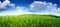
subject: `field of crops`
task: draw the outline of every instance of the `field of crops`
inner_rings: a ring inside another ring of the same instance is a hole
[[[48,15],[18,15],[16,16],[0,16],[0,27],[60,27],[60,17],[56,16]]]

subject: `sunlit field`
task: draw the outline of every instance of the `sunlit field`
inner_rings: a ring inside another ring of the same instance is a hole
[[[60,17],[59,16],[47,15],[18,15],[16,16],[0,16],[0,27],[60,27]]]

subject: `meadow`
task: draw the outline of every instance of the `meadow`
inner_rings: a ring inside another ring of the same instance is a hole
[[[59,16],[49,15],[17,15],[15,16],[0,16],[0,27],[60,27],[60,17]]]

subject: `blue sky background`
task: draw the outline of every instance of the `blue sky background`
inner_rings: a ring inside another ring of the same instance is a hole
[[[0,0],[0,15],[13,15],[26,14],[49,14],[60,15],[60,0]],[[39,3],[36,3],[37,2]],[[45,4],[45,5],[44,6],[44,4]]]
[[[59,5],[60,5],[60,0],[10,0],[12,4],[13,3],[17,5],[24,6],[29,6],[32,2],[37,1],[43,1],[55,3]],[[5,0],[0,0],[1,1],[3,2]]]
[[[43,1],[55,3],[59,5],[60,5],[60,0],[11,0],[11,2],[16,4],[17,5],[25,6],[29,6],[32,2],[37,1]]]

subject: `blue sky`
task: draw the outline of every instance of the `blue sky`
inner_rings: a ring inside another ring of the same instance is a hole
[[[0,16],[5,15],[15,15],[28,14],[49,14],[56,15],[60,15],[60,0],[0,0]]]
[[[17,5],[25,6],[29,6],[32,2],[37,1],[43,1],[55,3],[59,5],[60,5],[60,0],[10,0],[11,2],[16,4]],[[17,3],[17,1],[18,1],[18,2]]]

